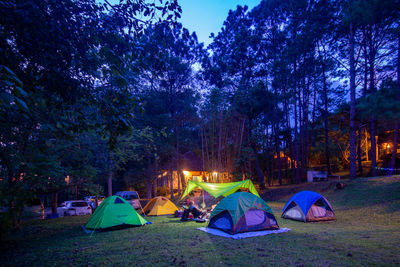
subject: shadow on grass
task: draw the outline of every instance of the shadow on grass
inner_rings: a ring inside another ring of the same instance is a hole
[[[182,221],[178,218],[173,218],[175,219],[170,219],[169,222],[172,223],[187,223],[192,221]]]
[[[396,201],[388,205],[388,207],[386,211],[390,213],[399,212],[400,212],[400,200],[399,200],[397,201]]]

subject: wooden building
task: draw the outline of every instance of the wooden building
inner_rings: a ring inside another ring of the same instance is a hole
[[[188,180],[192,180],[208,182],[217,183],[230,182],[229,172],[225,171],[219,172],[216,170],[205,170],[205,168],[202,160],[195,152],[189,151],[182,155],[179,164],[174,160],[170,162],[161,168],[161,173],[158,178],[157,186],[170,186],[170,177],[172,172],[173,189],[178,189],[178,185],[182,190],[186,185]],[[179,186],[178,184],[178,172],[180,172],[180,176],[181,178]]]

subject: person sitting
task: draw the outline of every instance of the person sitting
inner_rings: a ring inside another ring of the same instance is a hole
[[[189,215],[192,214],[194,219],[196,219],[202,216],[203,214],[203,212],[201,211],[195,206],[193,201],[189,201],[188,206],[184,211],[181,218],[181,221],[187,221],[189,219]]]

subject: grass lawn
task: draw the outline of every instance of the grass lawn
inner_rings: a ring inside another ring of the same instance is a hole
[[[21,231],[13,233],[0,243],[0,265],[11,266],[66,266],[111,266],[177,266],[181,265],[202,266],[231,266],[298,265],[339,266],[368,265],[400,266],[400,177],[365,178],[345,182],[347,186],[342,190],[336,190],[333,183],[323,182],[310,186],[302,185],[273,189],[263,195],[273,209],[281,227],[291,228],[289,232],[239,240],[228,239],[211,235],[195,229],[206,225],[193,222],[180,222],[177,218],[165,217],[151,217],[152,225],[87,235],[79,227],[87,222],[89,216],[70,217],[41,221],[26,221]],[[321,223],[304,223],[280,219],[281,210],[292,194],[308,188],[321,193],[332,203],[338,221]]]

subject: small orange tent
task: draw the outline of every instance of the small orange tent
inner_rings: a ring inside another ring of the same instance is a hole
[[[142,213],[144,213],[147,215],[152,216],[167,215],[174,214],[178,209],[175,204],[165,197],[159,196],[150,200],[150,201],[143,209]]]

